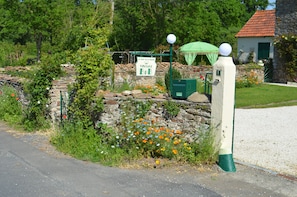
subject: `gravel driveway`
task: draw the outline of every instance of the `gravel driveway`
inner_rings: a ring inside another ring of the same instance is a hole
[[[234,139],[234,149],[233,154],[235,160],[265,168],[283,174],[297,176],[297,119],[296,121],[297,113],[297,106],[290,107],[283,107],[260,109],[236,109],[235,112]]]

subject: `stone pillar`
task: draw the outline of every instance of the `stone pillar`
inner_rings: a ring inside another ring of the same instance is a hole
[[[212,97],[211,115],[212,127],[216,135],[216,141],[219,147],[219,165],[224,171],[231,172],[235,172],[236,170],[233,159],[233,141],[234,121],[235,87],[235,83],[236,67],[233,62],[232,57],[226,57],[231,53],[232,49],[230,45],[224,42],[219,49],[221,55],[216,62],[213,67],[213,74]]]

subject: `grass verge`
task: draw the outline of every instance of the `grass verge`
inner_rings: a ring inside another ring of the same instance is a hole
[[[247,88],[237,88],[236,90],[236,94],[235,98],[236,108],[265,108],[285,106],[290,106],[297,105],[297,87],[293,87],[274,85],[266,84],[263,84],[259,85]]]

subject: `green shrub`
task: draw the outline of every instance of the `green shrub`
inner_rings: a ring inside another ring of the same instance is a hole
[[[181,73],[179,72],[180,71],[172,67],[172,77],[173,81],[175,79],[181,79],[182,77]],[[170,68],[167,73],[165,75],[165,81],[166,89],[169,90],[170,88]]]
[[[104,141],[102,136],[97,134],[98,131],[91,127],[85,128],[84,124],[80,122],[72,123],[66,121],[60,131],[55,134],[51,139],[51,143],[56,146],[58,150],[59,150],[75,157],[82,160],[87,160],[95,162],[99,161],[103,164],[112,166],[113,165],[117,165],[121,162],[124,155],[123,150],[110,145],[111,144],[106,143],[107,137]],[[101,128],[108,133],[110,128],[105,127]]]
[[[23,119],[23,123],[26,130],[31,131],[38,129],[42,129],[47,128],[51,125],[47,119],[49,112],[47,107],[49,96],[49,91],[51,88],[53,80],[58,77],[62,74],[60,63],[61,63],[60,57],[57,53],[56,55],[44,56],[41,63],[39,68],[35,72],[32,76],[32,80],[28,82],[25,86],[25,90],[28,95],[29,101],[30,101],[28,106],[25,110],[25,115]]]
[[[167,118],[172,118],[178,115],[178,114],[180,110],[180,106],[176,103],[172,101],[169,101],[168,99],[168,101],[164,103],[164,107]]]
[[[244,76],[240,78],[238,78],[237,77],[236,82],[235,84],[236,88],[243,88],[252,87],[260,84],[257,74],[252,70]]]
[[[5,121],[11,124],[16,125],[18,125],[22,122],[20,121],[22,118],[22,104],[20,103],[20,99],[15,89],[9,86],[3,86],[1,87],[0,88],[0,119]]]
[[[284,63],[284,69],[286,73],[287,77],[288,80],[293,81],[297,81],[297,35],[291,34],[289,35],[283,35],[279,36],[276,38],[274,43],[277,50],[281,58],[281,59]]]

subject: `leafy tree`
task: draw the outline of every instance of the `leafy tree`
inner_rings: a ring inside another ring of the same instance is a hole
[[[178,37],[176,45],[198,40],[218,45],[222,42],[229,42],[234,45],[236,40],[234,36],[257,9],[264,9],[268,4],[268,0],[231,0],[227,1],[221,0],[144,0],[140,1],[132,0],[115,0],[115,21],[113,27],[113,32],[109,41],[114,50],[123,50],[127,49],[134,50],[150,50],[161,44],[168,45],[165,39],[168,33],[173,33]]]

